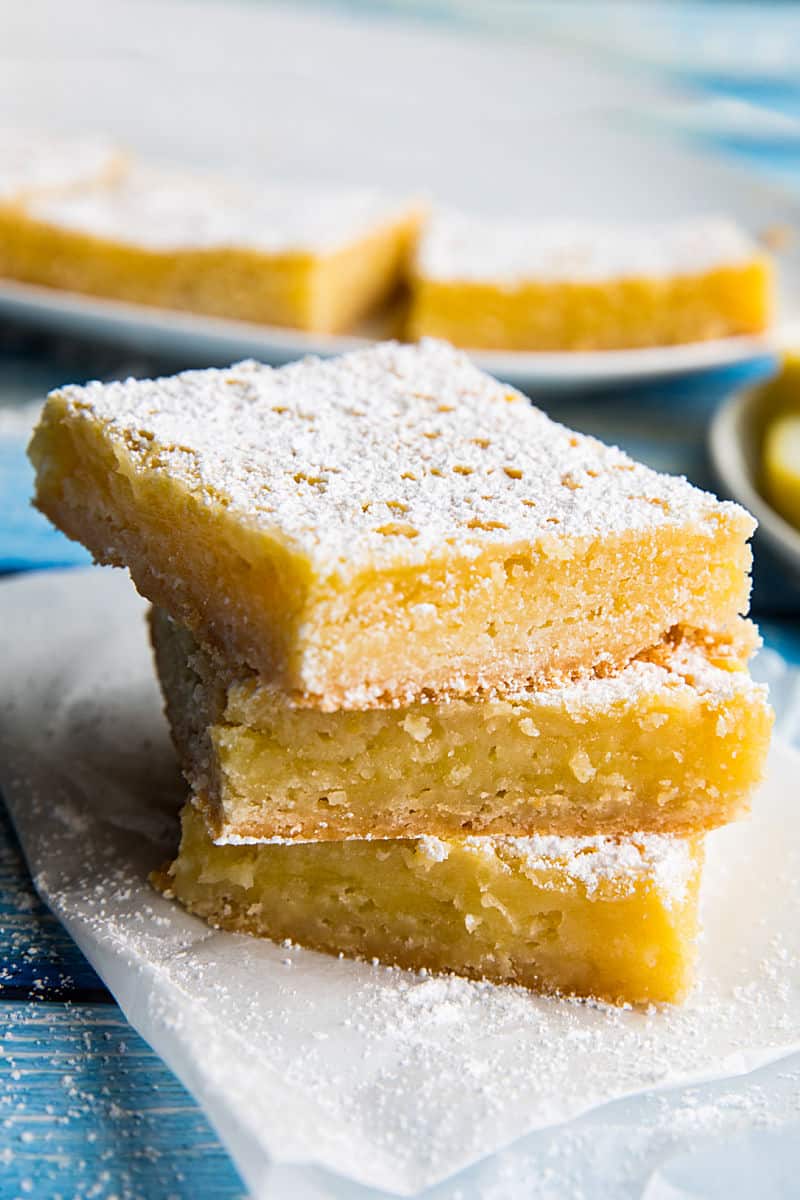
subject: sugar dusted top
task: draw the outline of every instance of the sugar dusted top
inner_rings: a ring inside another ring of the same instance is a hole
[[[16,201],[36,194],[70,189],[85,183],[90,183],[109,174],[121,159],[119,152],[107,139],[100,137],[60,138],[14,129],[0,130],[0,202]]]
[[[65,406],[65,419],[98,421],[140,470],[151,470],[179,480],[208,505],[224,504],[228,515],[274,537],[312,560],[320,576],[343,575],[368,564],[382,567],[423,562],[433,554],[475,556],[489,546],[541,542],[557,554],[561,538],[594,539],[627,532],[704,523],[712,536],[721,518],[736,518],[747,536],[755,524],[745,511],[695,488],[683,479],[662,475],[632,461],[621,451],[557,425],[514,390],[477,369],[466,356],[443,343],[427,341],[416,347],[387,343],[329,360],[308,359],[277,370],[248,361],[226,370],[195,371],[156,381],[129,381],[64,388],[51,397]]]
[[[30,214],[41,221],[101,238],[154,251],[235,246],[273,254],[294,251],[322,252],[344,247],[387,222],[394,221],[411,211],[411,203],[399,204],[369,189],[328,189],[247,185],[186,173],[169,173],[139,166],[111,187],[86,188],[76,195],[46,198],[30,206]]]
[[[528,280],[546,282],[592,282],[629,277],[663,277],[703,273],[721,265],[749,260],[761,253],[752,239],[729,219],[709,217],[651,226],[616,226],[549,222],[538,224],[492,222],[455,213],[437,213],[429,223],[419,246],[417,268],[422,276],[442,281],[518,283]]]

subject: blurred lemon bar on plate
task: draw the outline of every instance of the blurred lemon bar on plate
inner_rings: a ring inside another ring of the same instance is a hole
[[[591,667],[621,665],[678,625],[724,632],[748,606],[751,518],[742,508],[636,463],[622,452],[562,427],[442,342],[414,347],[388,343],[325,361],[310,359],[277,370],[251,362],[223,370],[195,371],[164,379],[66,387],[50,394],[29,450],[37,472],[36,504],[58,527],[87,546],[99,561],[127,566],[140,592],[206,642],[320,708],[362,708],[378,699],[402,702],[424,691],[469,691]]]
[[[328,842],[303,845],[214,846],[199,811],[186,804],[179,853],[170,867],[152,877],[155,885],[215,927],[277,939],[289,939],[312,949],[416,969],[450,972],[553,992],[595,997],[619,1003],[680,1001],[691,984],[697,937],[697,901],[703,855],[702,840],[642,834],[628,839],[535,837],[527,839],[477,837],[448,841],[428,837],[416,840]]]
[[[521,224],[440,213],[431,218],[421,239],[412,273],[412,301],[408,325],[410,337],[437,336],[463,347],[500,350],[585,351],[665,346],[764,332],[770,323],[773,303],[773,273],[770,258],[752,238],[727,219],[705,218],[659,225]]]
[[[533,688],[463,696],[425,696],[404,704],[330,713],[293,704],[282,691],[251,672],[238,671],[202,647],[158,609],[151,616],[151,634],[168,717],[184,771],[217,842],[276,838],[303,841],[482,834],[692,832],[731,821],[747,811],[750,794],[761,777],[772,721],[764,687],[750,680],[745,661],[755,642],[755,629],[744,621],[736,643],[678,631],[614,674],[587,674],[540,691]]]
[[[280,187],[161,172],[137,165],[110,187],[86,188],[69,195],[31,199],[3,229],[0,250],[5,274],[26,282],[135,303],[322,332],[342,331],[386,299],[402,279],[423,212],[417,201],[394,202],[372,191]]]
[[[56,136],[38,131],[3,127],[0,131],[0,274],[8,274],[5,261],[6,242],[16,231],[20,206],[35,200],[67,195],[82,187],[93,186],[102,187],[121,177],[128,162],[121,149],[104,136]]]

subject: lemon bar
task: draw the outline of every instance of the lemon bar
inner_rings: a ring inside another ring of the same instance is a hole
[[[709,218],[653,227],[505,224],[444,213],[432,219],[423,236],[413,271],[410,337],[438,336],[464,347],[503,350],[573,351],[663,346],[765,331],[771,319],[773,275],[770,259],[750,237],[728,220]]]
[[[148,305],[326,332],[343,330],[388,296],[403,274],[422,214],[418,203],[394,203],[370,191],[317,191],[229,183],[186,175],[172,175],[137,166],[111,187],[88,188],[65,196],[34,198],[0,228],[0,260],[5,274],[22,281]]]
[[[86,545],[100,562],[127,565],[139,590],[205,641],[322,708],[363,707],[378,698],[406,699],[425,690],[463,692],[605,662],[622,664],[677,625],[725,629],[748,604],[751,518],[743,509],[634,462],[623,453],[558,425],[442,342],[416,347],[386,343],[324,362],[313,358],[276,370],[252,362],[165,379],[67,387],[50,394],[29,450],[37,471],[36,505],[68,534]]]
[[[321,951],[378,960],[388,964],[519,984],[539,991],[568,993],[628,1004],[682,1000],[691,983],[697,936],[697,897],[702,865],[702,840],[639,834],[621,842],[602,837],[578,839],[548,837],[391,840],[380,844],[358,841],[295,845],[215,846],[195,806],[185,805],[180,853],[169,868],[153,877],[156,885],[215,927],[293,942]]]
[[[194,642],[190,634],[157,609],[152,615],[151,632],[167,713],[184,770],[218,843],[248,838],[308,841],[478,834],[618,834],[643,831],[688,833],[726,823],[746,812],[750,793],[761,778],[772,721],[764,687],[750,680],[741,649],[702,635],[678,632],[612,676],[587,675],[547,689],[419,699],[406,705],[329,713],[292,704],[283,692],[251,673],[236,672]],[[753,636],[751,627],[742,631],[742,641]]]
[[[28,130],[0,128],[0,273],[7,274],[3,267],[2,241],[7,237],[5,222],[11,220],[9,211],[35,199],[69,194],[82,187],[107,184],[122,175],[127,160],[118,147],[102,136],[67,137],[63,138]]]

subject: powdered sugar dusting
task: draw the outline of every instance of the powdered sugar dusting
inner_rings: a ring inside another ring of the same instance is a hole
[[[728,219],[708,216],[669,224],[646,226],[625,225],[613,226],[567,223],[526,224],[493,222],[455,213],[436,213],[427,226],[418,250],[417,269],[421,276],[443,281],[479,281],[509,284],[525,282],[600,282],[617,278],[664,277],[699,274],[723,265],[737,264],[759,256],[761,252],[751,237]]]
[[[111,175],[121,161],[120,151],[109,140],[101,136],[74,138],[61,138],[36,132],[8,128],[0,130],[0,203],[17,201],[72,189],[81,184],[93,184],[97,180]]]
[[[588,671],[560,685],[523,691],[516,689],[503,691],[503,699],[513,702],[533,698],[536,703],[570,711],[588,710],[603,711],[620,704],[634,704],[638,698],[668,688],[671,692],[682,691],[721,704],[738,695],[747,696],[753,704],[766,703],[767,688],[753,680],[745,670],[730,670],[716,666],[699,646],[688,641],[672,647],[668,654],[657,661],[650,661],[646,653],[619,671],[600,676]]]
[[[522,838],[512,837],[467,837],[460,844],[476,855],[497,858],[512,869],[520,870],[542,886],[548,886],[548,876],[555,872],[559,880],[550,886],[562,888],[564,876],[567,881],[579,884],[590,899],[603,884],[612,884],[617,893],[629,894],[644,883],[649,883],[657,889],[668,907],[686,900],[688,886],[697,868],[691,843],[685,839],[666,835],[637,834],[624,839],[605,836],[583,837],[564,837],[540,835]],[[419,852],[434,862],[444,861],[449,856],[449,842],[427,836],[417,842]]]
[[[417,840],[416,846],[419,853],[434,862],[441,862],[446,861],[449,856],[449,846],[447,842],[432,836],[426,836]]]
[[[155,251],[233,247],[270,253],[297,252],[326,252],[344,247],[384,225],[405,218],[417,205],[409,201],[399,202],[370,189],[327,189],[269,184],[248,185],[195,175],[164,172],[138,165],[112,187],[86,189],[69,196],[43,199],[29,206],[29,214],[37,220],[111,241]]]
[[[422,562],[433,553],[476,555],[490,543],[509,545],[536,540],[556,552],[561,539],[601,538],[614,534],[701,525],[712,538],[723,519],[738,521],[746,537],[755,525],[743,509],[694,488],[685,479],[662,475],[634,462],[620,450],[557,425],[520,394],[477,369],[466,356],[441,343],[428,340],[417,347],[387,343],[327,361],[310,359],[276,370],[249,361],[227,370],[193,371],[167,379],[68,387],[52,395],[66,405],[67,419],[100,421],[108,438],[132,458],[137,469],[154,471],[181,481],[206,504],[224,503],[229,513],[311,557],[322,575],[340,573],[367,562],[381,565]]]
[[[521,865],[527,874],[537,872],[559,865],[569,878],[583,885],[590,898],[603,883],[611,883],[622,892],[630,893],[642,883],[649,882],[654,886],[668,906],[685,901],[689,883],[698,867],[689,841],[674,836],[637,834],[625,839],[615,839],[607,837],[575,838],[536,837],[519,839],[501,838],[496,851]]]

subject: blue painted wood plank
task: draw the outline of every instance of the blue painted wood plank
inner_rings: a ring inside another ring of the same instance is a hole
[[[58,999],[79,998],[111,1003],[112,997],[71,938],[36,896],[18,844],[4,807],[0,802],[0,1001],[11,999]]]
[[[243,1186],[221,1144],[183,1086],[127,1024],[116,1006],[44,1003],[0,1003],[0,1196],[55,1200],[151,1200],[156,1197],[226,1200],[244,1196]]]
[[[59,567],[90,564],[91,556],[83,547],[71,541],[47,521],[44,516],[32,508],[30,500],[33,490],[33,470],[25,454],[28,435],[9,434],[0,427],[0,527],[2,531],[2,543],[0,547],[0,571],[9,572],[32,568]]]
[[[243,1196],[243,1187],[229,1158],[198,1106],[163,1062],[130,1027],[117,1005],[71,938],[38,899],[4,808],[0,805],[0,1197],[82,1198],[98,1200],[149,1200],[153,1197],[208,1197],[221,1200]]]
[[[34,332],[4,327],[0,329],[0,572],[57,566],[86,565],[92,558],[84,548],[66,538],[30,505],[33,488],[33,472],[24,451],[29,437],[30,406],[40,403],[48,391],[67,381],[80,382],[118,372],[124,361],[121,351],[86,346]]]

